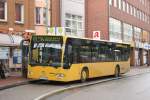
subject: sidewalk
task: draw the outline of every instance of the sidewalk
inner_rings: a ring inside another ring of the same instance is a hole
[[[150,66],[138,66],[136,67],[131,67],[130,71],[127,73],[123,75],[129,76],[133,76],[139,74],[150,73]]]
[[[24,78],[21,76],[21,72],[14,72],[9,74],[11,75],[5,79],[0,79],[0,90],[5,89],[12,87],[18,86],[19,85],[26,84],[30,81],[28,79]]]
[[[6,78],[7,79],[2,79],[4,80],[0,79],[0,90],[5,89],[12,87],[18,86],[21,85],[26,84],[30,81],[32,80],[26,79],[21,77],[21,73],[11,73],[11,76]],[[137,67],[131,67],[130,71],[124,75],[129,76],[133,76],[138,74],[142,74],[150,72],[150,66],[148,67],[144,66],[141,66]]]

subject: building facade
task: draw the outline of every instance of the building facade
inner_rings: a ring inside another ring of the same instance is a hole
[[[133,66],[137,66],[142,65],[149,64],[150,61],[149,56],[149,51],[150,31],[150,0],[93,0],[88,0],[86,3],[86,9],[87,7],[86,16],[86,36],[88,37],[92,37],[92,32],[95,31],[101,31],[102,37],[100,38],[104,39],[109,40],[113,42],[123,42],[131,44],[131,65]]]
[[[84,30],[85,32],[85,27],[84,29],[85,23],[85,0],[51,0],[51,27],[61,27],[63,31],[64,34],[67,35],[75,36],[80,37],[85,37]],[[52,33],[57,35],[57,32]]]
[[[52,0],[35,0],[35,10],[34,8],[35,14],[35,21],[34,19],[35,27],[35,33],[38,35],[43,35],[46,34],[44,35],[48,34],[48,29],[50,26],[50,22],[51,24],[50,19],[51,13],[50,4],[51,6],[50,1]]]
[[[0,61],[5,65],[6,69],[21,68],[21,51],[19,47],[22,39],[22,35],[25,33],[34,31],[34,9],[34,0],[0,0],[0,56]]]
[[[109,13],[110,19],[109,17],[110,25],[109,31],[110,33],[110,40],[114,40],[118,39],[118,40],[132,44],[131,52],[131,65],[136,66],[143,65],[147,64],[150,60],[148,60],[149,52],[147,46],[148,48],[150,33],[150,0],[109,0]],[[112,26],[117,26],[116,28],[120,30],[114,31],[115,28]],[[116,34],[116,38],[112,37]]]

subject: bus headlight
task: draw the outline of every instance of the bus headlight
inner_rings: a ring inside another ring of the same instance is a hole
[[[56,77],[60,79],[64,78],[65,76],[65,75],[61,73],[57,73],[59,74],[56,74]]]

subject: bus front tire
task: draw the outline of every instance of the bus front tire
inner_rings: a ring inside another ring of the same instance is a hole
[[[81,72],[81,77],[80,81],[83,83],[86,82],[87,78],[88,80],[89,72],[87,68],[84,68]]]
[[[115,78],[118,78],[120,75],[120,67],[118,65],[115,69],[115,75],[114,73]]]

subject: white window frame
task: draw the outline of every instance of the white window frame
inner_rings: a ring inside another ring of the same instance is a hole
[[[23,4],[19,4],[21,5],[21,21],[14,21],[19,24],[23,24],[24,22],[24,5]]]
[[[77,36],[81,33],[78,32],[81,31],[83,35],[84,29],[83,30],[84,26],[83,25],[84,25],[83,20],[83,16],[79,15],[71,14],[72,13],[67,13],[64,15],[68,14],[72,16],[69,18],[65,17],[65,24],[67,19],[68,20],[71,22],[71,26],[69,27],[65,25],[65,29],[70,29],[71,30],[70,34],[69,32],[66,32],[68,36],[69,35]],[[77,30],[77,33],[73,33],[73,31],[75,28],[73,28],[73,22],[74,20],[77,24],[77,26],[75,27],[77,27],[76,32]],[[77,18],[78,19],[73,19],[72,15],[73,17],[73,15],[78,17],[82,17],[82,20],[80,20]],[[82,26],[80,29],[78,23],[82,23]]]
[[[0,21],[6,22],[7,20],[7,2],[5,0],[4,4],[5,6],[4,19],[0,19]]]

